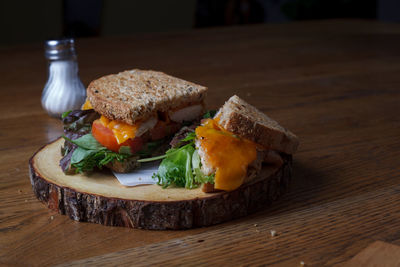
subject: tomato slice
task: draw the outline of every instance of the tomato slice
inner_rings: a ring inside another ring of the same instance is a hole
[[[102,123],[97,120],[93,122],[92,129],[92,134],[95,139],[101,144],[108,149],[115,152],[119,152],[120,147],[123,146],[129,146],[131,149],[131,153],[135,153],[141,149],[143,145],[143,141],[140,137],[136,137],[133,139],[129,139],[123,143],[122,144],[118,144],[117,140],[112,130],[102,125]]]

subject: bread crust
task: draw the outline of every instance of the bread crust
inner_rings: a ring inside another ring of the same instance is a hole
[[[250,140],[261,145],[267,149],[270,149],[282,152],[288,154],[294,154],[299,144],[298,137],[288,130],[279,125],[280,124],[237,96],[234,95],[222,106],[217,115],[220,125],[225,129],[237,135]]]
[[[206,87],[174,77],[161,72],[146,70],[133,69],[116,74],[108,75],[95,80],[90,83],[87,89],[87,97],[95,111],[112,120],[118,120],[132,125],[136,121],[148,118],[158,111],[167,111],[182,106],[187,106],[196,103],[203,103],[207,91]]]

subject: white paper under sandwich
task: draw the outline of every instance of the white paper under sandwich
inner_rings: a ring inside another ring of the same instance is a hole
[[[142,163],[141,167],[130,173],[121,173],[113,172],[113,173],[120,183],[125,186],[136,186],[143,185],[156,184],[156,180],[152,179],[153,174],[157,172],[160,161],[156,161],[154,162]]]

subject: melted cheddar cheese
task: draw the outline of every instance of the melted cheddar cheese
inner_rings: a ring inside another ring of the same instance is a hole
[[[92,105],[91,104],[87,98],[86,100],[82,107],[82,110],[86,110],[93,109]]]
[[[104,116],[102,114],[100,118],[100,119],[95,121],[100,121],[101,124],[112,131],[113,132],[118,144],[123,144],[126,140],[135,138],[135,135],[137,131],[140,126],[140,122],[135,123],[137,124],[131,125],[118,121],[114,120],[110,120]],[[82,110],[94,109],[93,108],[91,104],[87,98],[86,101],[82,107]]]
[[[123,144],[126,140],[135,138],[135,135],[137,131],[140,126],[140,122],[135,123],[137,124],[131,125],[118,121],[114,120],[110,120],[104,116],[102,115],[99,119],[103,126],[107,127],[108,128],[113,132],[118,144]]]
[[[195,131],[197,138],[200,142],[200,146],[204,149],[207,158],[207,162],[216,170],[214,188],[227,191],[231,191],[239,187],[243,182],[247,172],[248,165],[256,159],[257,155],[256,148],[256,144],[248,140],[240,138],[220,127],[215,119],[208,119],[203,122],[202,126],[197,127]]]

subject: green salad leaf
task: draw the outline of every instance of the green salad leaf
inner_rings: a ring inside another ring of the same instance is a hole
[[[216,110],[210,110],[208,111],[203,115],[203,119],[212,118],[214,117],[217,112]]]
[[[78,147],[73,153],[71,159],[71,164],[75,164],[80,162],[86,158],[97,152],[96,150],[90,150],[80,147]]]
[[[191,155],[193,154],[194,150],[193,146],[184,146],[184,147],[173,150],[175,151],[170,151],[169,155],[162,161],[160,165],[157,173],[153,175],[153,178],[158,179],[158,184],[165,188],[171,185],[188,188],[194,188],[195,186],[193,179],[193,174],[191,170]]]
[[[190,142],[177,148],[171,148],[163,155],[155,157],[143,159],[140,159],[139,162],[147,162],[151,161],[162,160],[157,172],[153,175],[153,179],[157,179],[157,183],[164,188],[171,186],[184,187],[190,189],[198,187],[201,183],[214,183],[214,175],[207,176],[202,173],[201,168],[201,162],[200,157],[194,143],[196,136],[194,132],[192,133],[188,133],[186,137],[179,143]]]
[[[93,136],[92,134],[88,134],[81,136],[81,137],[74,140],[72,140],[64,136],[63,137],[63,138],[72,143],[77,145],[77,146],[85,149],[92,150],[107,149],[101,145]]]
[[[192,156],[192,165],[193,171],[195,175],[195,182],[199,184],[204,183],[209,183],[214,184],[215,173],[208,176],[204,174],[203,173],[201,170],[201,162],[200,157],[198,153],[198,150],[195,150]]]
[[[70,110],[63,112],[61,116],[62,120],[63,119],[69,115],[72,111],[73,110]]]
[[[186,136],[185,138],[180,141],[181,143],[189,141],[192,141],[196,139],[196,135],[195,132],[189,132]]]
[[[62,136],[64,139],[78,146],[72,154],[71,159],[71,165],[77,173],[87,172],[91,171],[96,167],[101,168],[111,162],[115,160],[122,161],[128,158],[132,155],[129,147],[123,146],[120,149],[119,153],[114,152],[109,150],[101,145],[91,134],[87,134],[77,139],[72,140],[64,136]]]
[[[131,148],[128,146],[121,146],[119,150],[119,153],[122,154],[132,155]]]

